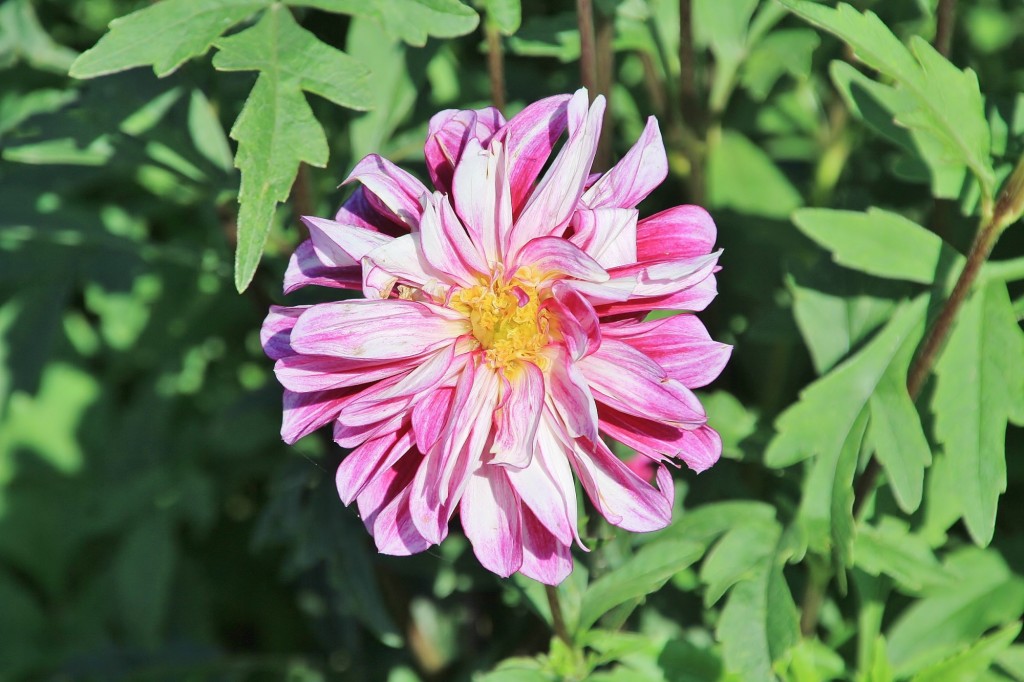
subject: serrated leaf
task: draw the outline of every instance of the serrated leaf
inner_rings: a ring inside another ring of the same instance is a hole
[[[772,551],[754,566],[746,579],[738,581],[730,592],[716,629],[716,637],[722,644],[723,659],[727,670],[745,680],[772,680],[772,663],[782,657],[799,639],[798,618],[796,607],[782,571],[783,557]],[[775,523],[765,529],[766,539],[779,546],[782,528]]]
[[[267,239],[277,204],[287,200],[301,162],[322,168],[328,160],[327,140],[302,91],[316,93],[342,106],[361,109],[366,107],[369,98],[366,86],[369,74],[356,60],[321,42],[311,33],[297,25],[286,7],[276,5],[269,9],[255,26],[217,42],[218,52],[212,63],[221,71],[257,70],[261,73],[229,135],[239,143],[234,165],[242,171],[240,192],[235,265],[235,284],[239,291],[244,290],[253,277]]]
[[[904,611],[890,629],[887,636],[889,657],[897,677],[908,676],[944,659],[960,649],[973,643],[991,627],[1003,625],[1019,619],[1024,609],[1024,579],[1014,574],[995,551],[967,547],[950,556],[944,567],[957,583],[955,590],[945,586],[930,587],[924,592],[924,596]]]
[[[997,657],[1009,648],[1021,631],[1023,625],[1019,622],[1010,624],[983,638],[963,652],[951,658],[923,670],[913,678],[913,682],[970,682],[978,679],[992,664]]]
[[[489,21],[493,22],[499,31],[506,36],[512,35],[519,29],[522,19],[521,0],[484,0],[485,9]]]
[[[910,335],[883,374],[869,400],[870,422],[868,436],[869,441],[874,447],[878,461],[885,469],[889,485],[900,508],[908,514],[915,512],[921,503],[925,469],[931,462],[931,449],[924,432],[919,414],[908,392],[906,384],[909,366],[917,345],[917,335]]]
[[[889,576],[907,591],[914,594],[926,587],[952,584],[953,578],[941,567],[927,543],[921,536],[911,534],[906,523],[886,516],[877,526],[863,525],[859,527],[854,546],[855,565],[871,575],[877,576],[883,574]]]
[[[831,253],[836,263],[876,276],[928,284],[944,277],[945,273],[964,259],[946,244],[938,236],[917,224],[897,214],[875,208],[863,212],[813,208],[804,208],[793,213],[793,223],[806,235]]]
[[[848,4],[841,4],[835,9],[804,0],[779,0],[782,4],[809,22],[832,33],[849,44],[858,58],[870,67],[892,78],[913,97],[912,106],[895,112],[897,122],[933,137],[947,149],[949,155],[969,167],[982,186],[983,196],[993,197],[995,179],[990,157],[990,135],[976,75],[971,69],[960,71],[925,41],[915,36],[908,50],[878,16],[868,10],[862,14]]]
[[[739,212],[773,218],[786,218],[796,208],[803,204],[801,196],[767,154],[742,134],[728,128],[711,150],[708,162],[708,185],[709,201],[713,206],[733,209]]]
[[[950,459],[966,525],[974,541],[985,546],[992,538],[999,495],[1006,490],[1005,434],[1007,419],[1012,413],[1024,380],[1024,355],[1019,327],[1004,283],[993,281],[976,291],[961,309],[947,343],[935,367],[937,382],[932,404],[935,415],[935,433]]]
[[[0,66],[5,66],[22,59],[37,68],[64,74],[78,55],[75,51],[55,42],[40,23],[32,4],[29,0],[9,0],[0,6]]]
[[[464,35],[474,30],[480,21],[475,11],[458,0],[288,0],[291,5],[313,7],[328,11],[366,17],[378,22],[388,33],[411,45],[424,46],[428,37],[449,38]]]
[[[579,629],[586,630],[611,609],[630,600],[642,597],[658,590],[675,574],[691,565],[700,558],[705,548],[701,544],[686,540],[668,539],[651,543],[641,548],[636,555],[614,571],[603,576],[589,586],[583,597],[580,613]]]
[[[269,0],[165,0],[112,21],[109,30],[94,47],[79,56],[71,66],[70,75],[76,78],[91,78],[150,64],[157,76],[167,76],[189,59],[204,54],[218,37],[231,27],[248,18],[269,4]]]
[[[967,168],[957,157],[949,155],[941,141],[919,129],[908,129],[898,124],[895,118],[897,112],[906,110],[914,106],[914,96],[906,90],[874,81],[847,62],[834,61],[829,69],[832,79],[851,112],[884,137],[921,159],[929,172],[932,192],[938,198],[956,199],[962,195]],[[893,171],[898,177],[920,182],[918,169],[908,164],[915,158],[901,157]],[[916,177],[911,177],[911,169]]]

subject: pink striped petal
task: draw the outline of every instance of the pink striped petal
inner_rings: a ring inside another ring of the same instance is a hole
[[[571,362],[562,350],[552,360],[550,369],[545,375],[547,382],[547,393],[555,412],[561,420],[569,436],[574,438],[582,436],[592,439],[597,439],[597,407],[586,378],[575,363]]]
[[[483,149],[476,140],[470,140],[454,175],[454,207],[459,217],[476,244],[481,247],[489,271],[496,263],[503,262],[507,249],[507,239],[512,226],[512,207],[506,155],[500,142],[495,142],[487,149]]]
[[[308,229],[316,257],[327,267],[343,268],[358,267],[363,257],[372,250],[393,240],[390,236],[360,227],[344,225],[334,221],[304,215],[301,219]]]
[[[475,555],[484,567],[502,577],[507,577],[519,570],[523,562],[522,529],[522,515],[519,499],[509,484],[503,467],[483,465],[470,478],[460,505],[460,517],[465,534],[472,544]]]
[[[522,509],[522,541],[523,551],[522,564],[519,570],[524,575],[547,585],[559,585],[573,570],[573,561],[568,543],[561,542],[540,523],[527,508]]]
[[[505,124],[505,119],[497,109],[490,107],[477,110],[444,110],[434,115],[429,122],[427,139],[424,150],[428,171],[435,187],[442,192],[451,192],[453,173],[469,140],[477,140],[482,146],[486,146],[497,130]]]
[[[665,180],[668,172],[668,165],[665,150],[657,120],[650,116],[641,137],[625,156],[610,170],[601,177],[582,197],[583,203],[592,208],[609,207],[614,208],[634,208]]]
[[[302,393],[285,390],[283,394],[283,414],[281,430],[282,439],[289,444],[293,444],[301,438],[318,429],[334,419],[347,401],[351,398],[351,389]]]
[[[275,360],[295,354],[290,342],[291,331],[298,318],[310,306],[301,306],[289,307],[272,305],[268,315],[265,319],[260,332],[261,343],[266,354],[270,359]]]
[[[579,439],[571,455],[575,471],[595,508],[612,524],[629,531],[646,532],[664,528],[670,522],[672,509],[672,491],[655,488],[635,474],[600,441],[592,442]]]
[[[571,278],[589,281],[602,282],[609,280],[609,275],[600,264],[572,243],[559,237],[538,237],[528,242],[519,253],[515,261],[519,267],[531,267],[537,270],[542,277]]]
[[[378,476],[392,467],[409,451],[413,443],[413,439],[410,429],[403,432],[391,432],[367,441],[355,449],[343,459],[336,472],[336,484],[341,500],[347,506]]]
[[[411,417],[417,446],[420,451],[426,453],[435,445],[448,419],[454,395],[454,389],[443,387],[430,392],[414,405]]]
[[[639,262],[667,260],[696,257],[710,253],[714,245],[717,234],[715,223],[706,210],[698,206],[684,205],[674,207],[639,221],[637,225],[637,253]]]
[[[569,222],[581,196],[595,156],[606,102],[602,96],[596,97],[594,103],[587,109],[587,91],[582,89],[574,94],[568,108],[569,124],[569,139],[531,195],[512,229],[509,250],[514,254],[531,239],[542,236],[558,236]]]
[[[364,259],[363,288],[367,299],[380,299],[387,298],[395,284],[401,283],[422,289],[432,295],[442,296],[447,288],[458,283],[445,272],[434,267],[424,257],[419,232],[400,237],[370,252]]]
[[[702,281],[712,274],[716,267],[721,251],[701,256],[676,260],[617,267],[608,272],[613,277],[636,275],[637,285],[632,293],[631,298],[667,296],[680,292]]]
[[[660,461],[666,458],[680,458],[691,469],[699,473],[709,468],[719,459],[722,449],[721,437],[706,424],[693,429],[685,429],[623,413],[601,406],[599,412],[601,418],[600,425],[602,432],[653,459]]]
[[[335,420],[333,424],[333,439],[340,447],[348,449],[356,448],[364,442],[396,431],[403,428],[408,418],[408,414],[398,414],[379,422],[354,426],[349,426]],[[341,405],[342,410],[346,405]]]
[[[454,311],[430,304],[401,300],[367,301],[356,300],[315,305],[304,312],[297,321],[291,335],[291,345],[299,353],[314,355],[327,355],[349,359],[388,360],[418,356],[453,343],[458,336],[469,331],[469,324]]]
[[[409,503],[410,497],[410,488],[405,488],[388,503],[375,517],[372,532],[378,551],[383,554],[395,556],[407,556],[424,551],[433,544],[419,533],[412,521]]]
[[[508,479],[523,503],[562,544],[571,544],[574,538],[578,538],[576,489],[571,469],[565,453],[565,447],[552,430],[551,417],[544,418],[536,434],[536,447],[534,456],[528,467],[521,469],[506,469]]]
[[[700,425],[706,421],[706,416],[698,399],[682,384],[670,378],[664,370],[652,360],[632,347],[618,340],[605,338],[597,351],[577,363],[594,393],[597,400],[625,413],[664,421],[676,425]]]
[[[638,212],[634,209],[612,208],[603,208],[593,209],[581,208],[575,213],[573,225],[575,231],[570,240],[579,246],[605,268],[611,268],[634,263],[638,260],[636,238]]]
[[[600,304],[595,303],[595,309],[602,318],[612,316],[634,313],[646,313],[652,310],[672,310],[697,312],[705,309],[717,295],[717,285],[715,276],[711,275],[700,282],[677,293],[664,296]],[[584,284],[588,287],[603,286],[607,285],[592,285],[588,283],[573,283],[574,288],[582,289]],[[587,295],[593,301],[594,297]]]
[[[553,296],[543,305],[554,314],[557,327],[562,336],[570,357],[574,360],[578,360],[599,347],[601,342],[601,326],[596,311],[586,298],[564,282],[560,281],[554,283],[551,289]]]
[[[537,365],[527,361],[520,361],[517,367],[517,372],[505,383],[503,402],[495,417],[496,429],[491,451],[495,455],[490,464],[496,465],[501,464],[520,469],[529,465],[533,456],[534,442],[544,403],[545,391],[543,373]]]
[[[456,215],[446,195],[435,192],[426,204],[420,225],[420,243],[424,257],[436,269],[448,275],[450,279],[464,287],[470,287],[478,284],[482,275],[489,272],[481,253],[471,241],[468,234]]]
[[[389,210],[386,215],[380,212],[369,202],[367,189],[359,185],[337,211],[334,218],[335,222],[352,227],[358,227],[373,231],[378,231],[393,236],[397,236],[408,231],[408,227],[403,223],[395,222],[395,218]]]
[[[283,288],[284,293],[288,294],[300,288],[312,285],[336,288],[359,289],[362,284],[362,275],[360,266],[340,268],[331,267],[324,264],[316,254],[312,240],[306,240],[300,244],[290,258],[284,277]]]
[[[707,385],[719,375],[731,355],[732,346],[713,341],[697,316],[681,314],[665,319],[613,328],[607,332],[609,336],[625,342],[654,360],[672,377],[688,388],[697,388]]]
[[[383,362],[364,360],[357,360],[317,355],[291,355],[279,359],[275,364],[274,372],[279,382],[287,389],[299,392],[309,392],[348,387],[376,382],[410,370],[418,363],[419,359],[404,359],[392,362]]]
[[[496,134],[494,139],[502,142],[507,154],[512,201],[515,213],[519,213],[534,186],[534,182],[547,162],[556,142],[567,126],[567,109],[571,95],[556,95],[530,104],[514,117]]]
[[[375,154],[371,154],[361,160],[343,184],[359,181],[367,190],[366,199],[377,211],[398,223],[403,223],[410,229],[417,230],[422,210],[419,199],[429,191],[418,179],[389,161]]]

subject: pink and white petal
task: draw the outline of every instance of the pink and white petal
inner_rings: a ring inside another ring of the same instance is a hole
[[[376,248],[392,241],[393,237],[361,227],[349,226],[330,220],[304,215],[301,219],[308,229],[316,256],[325,266],[339,268],[359,267],[363,257]]]
[[[542,305],[553,315],[557,330],[561,335],[571,358],[576,361],[596,349],[601,344],[601,324],[593,307],[585,297],[564,282],[560,281],[554,283],[551,289],[553,296]]]
[[[567,109],[572,95],[555,95],[530,104],[514,117],[494,136],[494,140],[500,140],[506,150],[513,209],[518,215],[534,187],[534,182],[547,162],[558,139],[567,126]]]
[[[638,284],[638,277],[634,275],[611,276],[613,277],[604,282],[568,281],[564,283],[585,297],[603,317],[604,315],[598,306],[603,306],[617,304],[623,304],[629,301]]]
[[[485,150],[477,140],[470,140],[454,173],[454,208],[474,243],[480,246],[488,271],[497,263],[504,262],[508,235],[512,227],[512,207],[506,156],[503,146],[497,140]]]
[[[681,314],[665,319],[618,327],[608,330],[608,335],[629,344],[655,361],[672,377],[691,389],[707,385],[719,375],[731,355],[732,346],[713,341],[697,316]]]
[[[552,413],[559,417],[569,437],[578,437],[597,438],[597,407],[586,378],[574,362],[570,360],[563,350],[559,350],[551,359],[551,368],[545,375],[548,399],[553,407]]]
[[[368,298],[386,298],[395,283],[403,283],[422,289],[432,295],[443,295],[446,290],[458,282],[454,277],[430,264],[424,256],[421,241],[421,236],[418,232],[397,238],[367,254],[363,259],[364,281],[364,295]],[[375,277],[372,273],[378,273]]]
[[[580,438],[576,443],[571,456],[575,471],[594,506],[610,523],[629,531],[642,532],[658,530],[667,526],[671,519],[672,505],[672,490],[659,490],[636,475],[599,440],[595,443]]]
[[[563,543],[551,533],[532,514],[529,509],[523,508],[522,536],[523,558],[520,573],[539,582],[553,586],[561,583],[573,571],[573,563],[569,543]]]
[[[536,436],[535,454],[529,466],[522,469],[508,469],[506,473],[510,482],[525,506],[529,508],[546,528],[564,544],[571,544],[574,538],[578,538],[576,486],[563,443],[552,431],[552,417],[544,417]]]
[[[355,360],[319,355],[292,355],[277,359],[274,370],[277,378],[284,388],[298,392],[310,392],[349,387],[376,382],[412,370],[420,362],[419,358],[406,359],[390,362]]]
[[[600,208],[596,209],[580,208],[573,217],[573,226],[575,231],[570,240],[584,250],[604,268],[612,268],[637,262],[636,232],[638,212],[634,209],[612,208]]]
[[[512,228],[509,246],[509,252],[514,254],[531,239],[542,236],[560,236],[576,209],[595,157],[605,106],[605,99],[601,96],[596,97],[594,103],[587,109],[588,94],[584,88],[575,93],[568,106],[569,128],[569,139],[533,192]]]
[[[336,472],[336,486],[341,499],[347,507],[360,494],[365,487],[383,473],[395,465],[412,447],[413,441],[411,430],[407,429],[403,431],[393,431],[371,439],[356,448],[343,459]]]
[[[714,245],[717,235],[716,224],[704,208],[692,205],[684,205],[671,208],[639,221],[637,225],[637,253],[639,262],[669,260],[698,257],[710,253]]]
[[[538,237],[526,243],[514,260],[514,269],[521,267],[534,268],[543,278],[552,277],[562,279],[567,277],[585,281],[604,282],[609,279],[609,275],[599,263],[578,247],[567,240],[557,237]]]
[[[422,452],[428,452],[437,441],[448,420],[454,395],[454,388],[441,387],[432,391],[415,403],[412,412],[411,419],[417,447]]]
[[[265,319],[261,328],[260,335],[261,343],[266,354],[270,359],[275,360],[295,354],[290,344],[291,331],[298,318],[310,306],[301,306],[289,307],[272,305],[268,315]]]
[[[346,301],[314,305],[299,316],[291,334],[291,346],[300,354],[323,355],[360,360],[394,360],[422,355],[454,343],[459,336],[469,331],[469,323],[456,312],[430,304],[396,299],[376,301]]]
[[[373,536],[379,552],[386,555],[399,556],[407,556],[421,552],[427,549],[433,544],[422,536],[412,522],[409,504],[410,492],[407,487],[386,507],[375,517]]]
[[[332,421],[350,398],[352,393],[350,389],[320,391],[309,393],[297,393],[286,389],[283,393],[283,413],[281,431],[282,440],[289,444],[293,444],[303,437]]]
[[[435,269],[448,275],[448,279],[452,280],[464,287],[474,286],[482,275],[489,272],[481,253],[473,243],[451,206],[447,196],[435,192],[426,203],[420,225],[420,244],[425,258]]]
[[[705,309],[717,295],[717,285],[715,275],[711,275],[700,282],[677,293],[659,297],[641,298],[620,302],[612,302],[601,304],[595,304],[595,309],[602,318],[636,313],[646,313],[652,310],[672,310],[698,312]],[[605,286],[585,283],[580,283],[587,286]],[[582,288],[574,283],[576,289]],[[588,296],[592,301],[593,297]]]
[[[632,415],[625,414],[603,406],[598,410],[601,418],[600,425],[602,432],[658,462],[668,458],[680,458],[689,468],[699,473],[709,468],[719,460],[722,450],[722,443],[719,434],[707,425],[702,425],[693,429],[684,429]]]
[[[393,236],[397,236],[408,231],[408,227],[403,223],[395,222],[395,218],[389,210],[386,215],[377,210],[369,201],[367,189],[359,185],[335,214],[334,221],[347,226],[358,227],[373,231],[378,231]]]
[[[496,428],[493,443],[490,451],[495,455],[489,464],[496,465],[506,465],[513,468],[520,469],[529,465],[533,456],[535,438],[544,404],[545,392],[544,375],[538,366],[528,361],[521,361],[505,385],[506,392],[501,405],[495,416]]]
[[[410,409],[412,401],[439,385],[448,378],[461,371],[465,364],[464,356],[454,363],[455,346],[451,345],[422,358],[418,359],[414,369],[404,375],[385,382],[380,382],[364,391],[340,413],[338,419],[341,423],[351,426],[374,423]]]
[[[435,187],[442,192],[451,192],[453,173],[469,140],[474,139],[486,146],[495,132],[505,124],[505,119],[496,108],[488,107],[477,110],[444,110],[434,115],[429,122],[427,139],[424,150],[428,171]]]
[[[639,140],[622,159],[589,188],[582,198],[583,203],[592,208],[610,207],[615,208],[634,208],[665,180],[668,172],[667,157],[657,120],[652,116],[648,120],[644,130]]]
[[[704,280],[715,271],[721,250],[713,253],[691,258],[623,266],[611,269],[609,274],[615,277],[630,275],[637,275],[637,285],[632,294],[632,298],[668,296],[686,289]]]
[[[465,534],[472,544],[475,555],[484,567],[503,578],[519,570],[523,562],[522,529],[522,514],[518,497],[509,484],[503,467],[484,465],[470,476],[460,503],[460,517]]]
[[[422,209],[419,199],[429,191],[418,179],[389,161],[375,154],[370,154],[360,161],[343,184],[359,181],[368,190],[366,197],[369,203],[385,216],[406,225],[411,230],[417,230]]]
[[[688,388],[669,377],[663,368],[645,355],[622,341],[605,338],[597,351],[577,363],[597,400],[619,411],[682,426],[696,426],[706,422],[706,415],[699,401]]]
[[[359,289],[362,284],[362,272],[359,266],[340,268],[331,267],[323,264],[316,254],[312,240],[306,240],[300,244],[290,258],[284,277],[283,286],[284,293],[288,294],[300,288],[312,285],[336,288]]]

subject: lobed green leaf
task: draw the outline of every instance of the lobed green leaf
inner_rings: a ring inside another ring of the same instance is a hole
[[[367,17],[377,22],[390,34],[411,45],[424,46],[428,37],[449,38],[464,35],[474,30],[479,22],[479,17],[475,11],[458,0],[288,0],[290,5],[312,7],[331,12]]]

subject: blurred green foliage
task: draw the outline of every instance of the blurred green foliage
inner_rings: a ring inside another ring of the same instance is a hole
[[[278,303],[285,260],[299,239],[296,213],[329,214],[344,196],[335,187],[362,155],[376,151],[423,174],[422,145],[429,116],[443,108],[484,106],[490,98],[484,30],[493,26],[503,37],[509,109],[578,86],[579,33],[571,0],[287,0],[89,0],[4,0],[0,19],[0,680],[477,680],[481,682],[793,680],[1024,680],[1024,527],[1017,500],[1024,494],[1024,334],[1024,233],[1007,228],[917,401],[904,386],[916,348],[945,299],[1024,144],[1024,8],[1010,0],[897,0],[838,7],[795,0],[595,0],[601,47],[613,54],[609,85],[613,156],[622,155],[652,113],[661,118],[672,174],[643,207],[647,214],[689,200],[712,210],[724,251],[719,300],[702,316],[715,336],[737,346],[731,365],[703,399],[724,442],[725,460],[699,477],[680,472],[676,521],[658,534],[628,536],[590,518],[576,570],[557,591],[570,642],[552,636],[553,616],[542,587],[525,579],[499,580],[479,567],[458,532],[433,551],[403,559],[378,556],[358,517],[337,500],[332,474],[343,453],[319,433],[287,448],[279,440],[280,390],[259,346],[258,329],[270,303]],[[687,100],[680,57],[680,6],[692,8],[694,101]],[[853,486],[873,456],[884,470],[878,488],[855,519]],[[954,5],[948,59],[930,45]],[[305,290],[289,303],[320,301]]]

